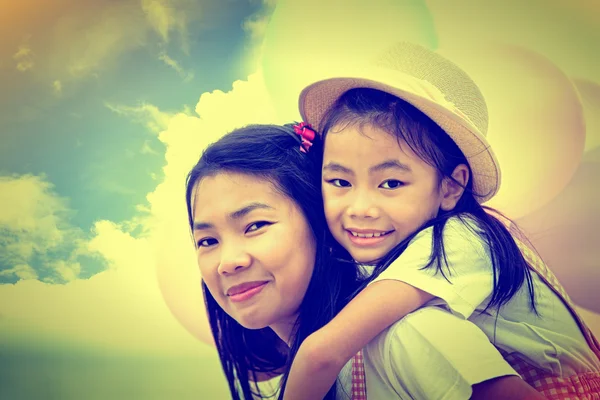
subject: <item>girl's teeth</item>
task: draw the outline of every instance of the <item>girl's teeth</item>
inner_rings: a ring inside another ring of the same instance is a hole
[[[371,233],[364,234],[360,233],[352,232],[351,230],[352,235],[356,237],[367,238],[379,237],[385,234],[385,232]]]

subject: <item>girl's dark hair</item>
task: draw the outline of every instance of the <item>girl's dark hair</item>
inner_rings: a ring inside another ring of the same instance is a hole
[[[457,183],[451,176],[455,168],[464,163],[469,169],[469,178],[473,175],[466,157],[449,135],[433,121],[418,109],[399,98],[388,93],[374,89],[358,88],[349,90],[341,96],[325,116],[321,125],[323,141],[332,129],[355,124],[362,126],[366,124],[374,125],[396,136],[397,140],[405,142],[417,156],[437,170],[439,182],[443,179],[451,179]],[[493,213],[508,221],[501,213],[478,203],[477,198],[487,194],[473,192],[472,179],[469,179],[462,196],[452,211],[440,211],[437,217],[427,222],[419,229],[400,243],[379,261],[370,280],[374,279],[394,261],[405,249],[418,232],[429,227],[433,226],[433,247],[429,262],[424,268],[435,266],[438,272],[448,279],[444,273],[442,265],[447,265],[442,232],[446,223],[450,217],[464,218],[469,217],[475,220],[481,236],[489,247],[493,267],[492,271],[494,284],[492,296],[486,308],[500,307],[508,302],[526,281],[528,287],[531,307],[537,314],[531,271],[513,236],[502,221],[492,214]],[[514,224],[510,229],[517,229]]]
[[[282,397],[290,365],[302,341],[309,335],[329,322],[348,301],[360,284],[360,273],[356,264],[345,262],[351,258],[331,237],[326,224],[321,194],[320,172],[322,157],[322,144],[316,139],[307,154],[300,151],[300,136],[295,134],[291,125],[252,125],[231,132],[207,148],[189,174],[187,180],[186,200],[189,222],[192,230],[194,213],[192,198],[198,183],[205,177],[223,173],[241,173],[264,179],[300,207],[317,242],[316,258],[312,277],[299,310],[299,314],[289,348],[269,327],[255,330],[245,328],[223,311],[202,282],[210,325],[233,399],[252,399],[253,395],[262,398],[271,396],[263,395],[253,383],[257,381],[257,372],[274,376],[283,373],[280,395]],[[335,399],[335,384],[327,394],[327,399]]]

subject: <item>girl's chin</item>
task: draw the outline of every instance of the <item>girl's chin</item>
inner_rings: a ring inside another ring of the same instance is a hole
[[[369,257],[362,257],[358,256],[360,257],[353,257],[356,262],[362,265],[376,266],[379,261],[380,261],[381,257],[377,258]]]

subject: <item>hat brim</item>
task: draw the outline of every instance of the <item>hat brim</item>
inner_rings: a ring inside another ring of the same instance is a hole
[[[424,97],[409,90],[402,90],[393,85],[360,77],[337,77],[319,81],[307,86],[301,93],[299,99],[299,110],[303,120],[315,127],[321,132],[321,127],[325,114],[344,93],[351,89],[358,88],[368,88],[380,90],[393,95],[411,104],[430,118],[444,130],[456,143],[468,160],[472,172],[473,188],[478,202],[482,203],[488,200],[496,194],[500,186],[501,176],[498,162],[487,140],[469,120],[445,107],[438,102]]]

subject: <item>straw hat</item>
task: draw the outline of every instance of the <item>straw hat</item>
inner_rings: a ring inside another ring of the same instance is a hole
[[[500,185],[500,168],[496,158],[486,139],[488,124],[487,106],[479,88],[466,73],[453,63],[438,54],[418,45],[400,42],[387,51],[384,56],[368,67],[359,69],[340,77],[326,79],[310,84],[300,93],[299,108],[302,118],[320,131],[325,114],[342,94],[353,88],[368,88],[377,89],[396,96],[413,105],[439,125],[456,143],[466,157],[472,170],[473,188],[480,203],[487,201],[497,193]]]

